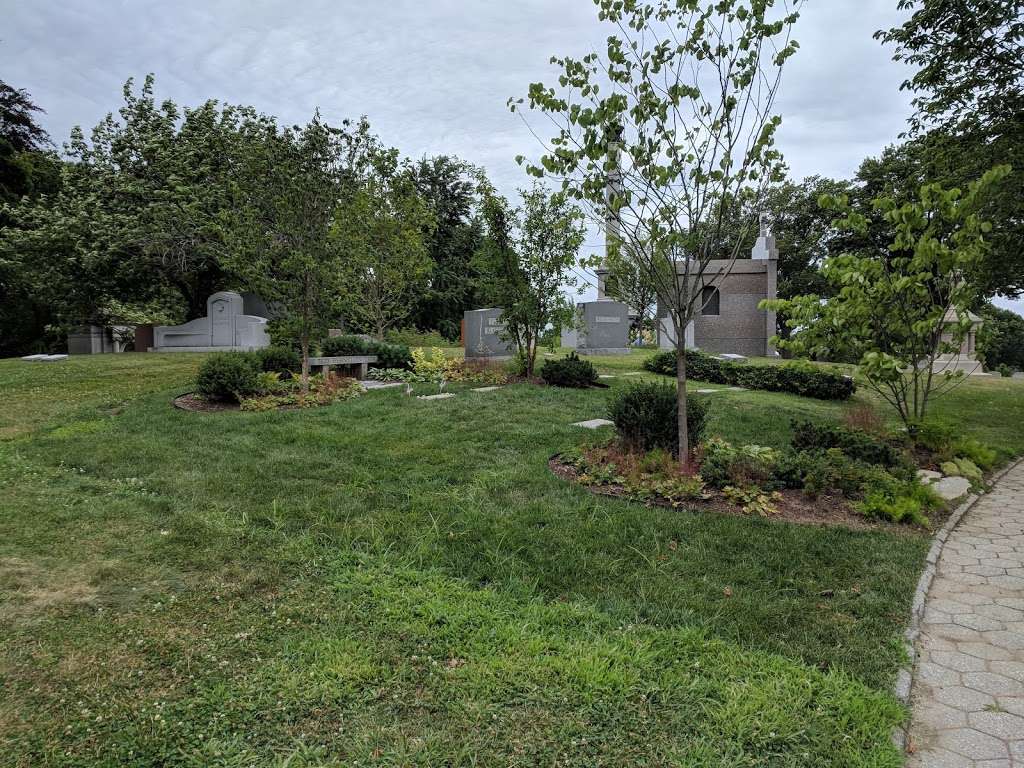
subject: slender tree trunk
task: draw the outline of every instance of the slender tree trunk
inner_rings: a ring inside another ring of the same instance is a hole
[[[309,340],[307,334],[303,334],[300,339],[302,360],[301,383],[301,390],[303,394],[308,394],[309,388]]]
[[[677,335],[676,355],[677,365],[677,395],[678,415],[677,426],[678,430],[679,448],[678,456],[680,465],[685,468],[689,462],[688,428],[687,417],[687,401],[686,382],[687,378],[685,348],[685,333]]]

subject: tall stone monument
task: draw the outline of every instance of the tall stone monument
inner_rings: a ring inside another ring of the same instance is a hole
[[[236,292],[226,291],[212,294],[207,300],[207,316],[193,320],[178,326],[158,326],[153,329],[154,337],[154,352],[198,352],[236,350],[247,351],[266,347],[271,344],[267,330],[268,318],[244,314],[244,298]]]
[[[501,320],[502,308],[487,308],[464,312],[463,346],[466,359],[509,359],[514,353],[514,345],[501,337],[506,325]]]

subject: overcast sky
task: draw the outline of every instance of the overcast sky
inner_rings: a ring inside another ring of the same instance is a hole
[[[14,87],[26,88],[47,113],[41,120],[59,145],[75,123],[89,129],[118,105],[124,80],[156,74],[157,96],[192,106],[209,98],[253,106],[286,122],[305,122],[317,107],[329,121],[366,114],[380,137],[410,157],[449,153],[484,167],[501,190],[509,194],[528,181],[514,160],[516,154],[537,155],[539,146],[518,117],[507,110],[506,99],[523,95],[531,81],[554,81],[551,55],[581,54],[599,45],[609,31],[597,21],[593,0],[102,0],[2,0],[4,24],[0,36],[0,77]],[[777,111],[783,116],[778,142],[795,178],[814,174],[850,177],[862,160],[896,141],[910,112],[909,96],[898,88],[908,73],[871,34],[902,21],[894,0],[809,0],[794,32],[801,49],[787,65]]]

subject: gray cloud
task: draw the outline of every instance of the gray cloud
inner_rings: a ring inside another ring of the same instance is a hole
[[[379,0],[373,3],[350,0],[106,0],[36,0],[8,4],[0,47],[0,76],[16,87],[27,88],[47,113],[43,122],[59,144],[76,123],[89,128],[118,105],[124,79],[156,73],[158,96],[193,105],[209,98],[252,105],[287,122],[304,122],[317,107],[330,120],[367,115],[381,137],[410,156],[451,153],[482,166],[507,194],[528,181],[513,159],[518,154],[536,155],[540,147],[518,117],[507,111],[507,98],[524,95],[530,81],[552,81],[551,55],[580,54],[601,44],[609,30],[598,23],[591,0]],[[778,140],[794,176],[817,174],[844,177],[852,174],[862,159],[896,140],[910,112],[908,95],[898,89],[907,72],[871,35],[900,21],[894,0],[822,0],[808,3],[794,33],[802,48],[787,67],[778,106],[784,122]]]

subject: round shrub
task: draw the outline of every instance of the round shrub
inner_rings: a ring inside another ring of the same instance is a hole
[[[224,352],[211,355],[201,364],[196,381],[196,393],[210,400],[239,402],[243,398],[255,393],[258,386],[259,361],[253,353],[235,352]]]
[[[290,347],[278,346],[272,346],[259,350],[255,353],[261,370],[265,372],[274,372],[283,374],[300,371],[302,363],[300,354]]]
[[[631,449],[645,452],[658,448],[678,454],[678,408],[676,388],[652,382],[652,384],[636,384],[615,394],[609,404],[609,419],[613,421],[619,436]],[[705,431],[708,417],[706,401],[700,398],[687,397],[687,410],[688,440],[691,448],[699,443]]]
[[[411,370],[413,366],[412,356],[408,346],[401,344],[392,344],[371,340],[355,335],[345,335],[326,339],[320,345],[325,356],[351,356],[376,355],[378,359],[374,366],[380,368]]]
[[[547,360],[542,367],[540,373],[541,377],[547,384],[560,387],[577,388],[587,388],[597,383],[598,379],[597,371],[591,362],[582,359],[574,352],[564,358]]]
[[[378,361],[374,367],[394,369],[411,370],[413,366],[413,358],[409,347],[403,344],[396,344],[376,342],[371,344],[369,354],[377,355]]]
[[[371,343],[359,336],[353,335],[344,335],[325,339],[321,345],[324,356],[348,356],[365,355],[370,354],[370,349]]]

